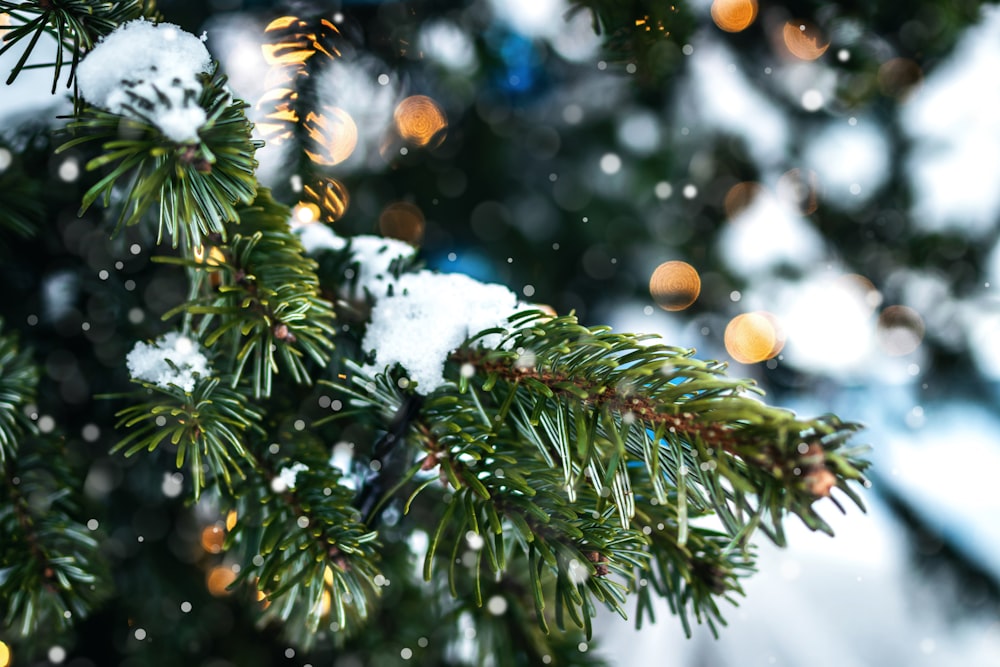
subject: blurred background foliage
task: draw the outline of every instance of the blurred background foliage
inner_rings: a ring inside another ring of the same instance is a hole
[[[266,148],[259,152],[261,180],[294,209],[300,224],[330,224],[341,234],[383,234],[415,243],[429,266],[507,285],[524,297],[594,324],[662,333],[667,343],[698,348],[700,356],[733,362],[733,374],[757,378],[775,403],[867,422],[875,446],[876,526],[905,525],[895,543],[846,543],[929,577],[931,613],[972,619],[996,617],[1000,564],[994,481],[1000,465],[1000,299],[1000,121],[995,73],[1000,62],[1000,15],[990,2],[827,2],[524,0],[385,2],[159,0],[165,18],[207,38],[237,96],[247,100]],[[0,247],[0,310],[45,363],[37,415],[56,415],[69,462],[86,472],[85,497],[98,525],[115,527],[102,541],[120,593],[57,647],[41,647],[42,658],[71,665],[302,665],[477,664],[473,649],[433,643],[440,610],[414,608],[402,587],[394,587],[372,634],[355,639],[350,651],[297,655],[268,628],[252,628],[251,601],[213,585],[221,528],[209,507],[183,508],[174,477],[108,454],[114,405],[91,397],[128,386],[123,360],[134,341],[152,337],[169,327],[159,316],[186,296],[182,275],[148,259],[152,230],[133,226],[114,239],[101,210],[75,216],[82,194],[92,182],[82,152],[54,156],[53,115],[37,111],[49,92],[26,72],[1,102],[0,205],[40,225],[32,238],[7,229]],[[924,636],[901,640],[907,665],[946,664]],[[1000,628],[994,622],[976,635],[985,652],[1000,645]],[[650,283],[658,266],[680,260],[696,270],[693,278],[666,270]],[[629,662],[626,643],[612,641],[604,654],[612,664]],[[846,614],[854,603],[846,594],[829,602]],[[663,284],[694,299],[663,300]],[[471,628],[466,609],[447,618]],[[317,398],[306,392],[290,399],[314,406]],[[960,664],[988,664],[979,652]]]

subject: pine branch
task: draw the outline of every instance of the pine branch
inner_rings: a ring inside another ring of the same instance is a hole
[[[300,239],[288,228],[289,210],[272,199],[268,190],[262,188],[253,203],[237,210],[238,224],[228,225],[222,238],[212,236],[196,258],[182,259],[161,258],[166,262],[181,264],[193,270],[198,277],[203,294],[177,307],[165,316],[181,312],[203,317],[198,326],[209,346],[220,345],[231,362],[232,386],[248,375],[256,398],[271,396],[273,376],[283,368],[295,383],[310,384],[311,378],[305,364],[305,356],[322,365],[328,363],[334,330],[332,306],[320,296],[315,261],[306,258]]]
[[[247,402],[243,395],[221,384],[221,379],[209,377],[199,380],[190,393],[174,385],[164,387],[150,382],[138,381],[147,391],[138,394],[113,396],[108,398],[153,398],[118,411],[116,428],[131,430],[112,448],[112,452],[123,451],[128,458],[143,450],[153,452],[165,443],[176,448],[175,465],[179,470],[187,463],[194,486],[194,499],[217,477],[222,479],[227,488],[232,489],[234,478],[244,474],[238,460],[254,461],[242,443],[247,434],[261,428],[257,425],[263,417],[262,411]]]
[[[0,30],[5,30],[0,55],[22,42],[28,42],[6,81],[9,86],[24,69],[33,51],[42,36],[47,34],[55,38],[58,43],[55,62],[46,64],[53,67],[52,93],[56,92],[68,52],[70,70],[65,82],[68,89],[73,83],[77,67],[84,54],[91,49],[98,41],[124,22],[142,17],[156,18],[153,0],[129,0],[114,2],[95,0],[24,0],[17,2],[0,0],[0,12],[4,11],[19,22],[15,25],[0,26]]]
[[[351,635],[361,630],[379,593],[379,546],[375,532],[366,526],[352,503],[354,492],[342,484],[339,470],[329,465],[329,455],[320,442],[303,432],[285,432],[261,439],[254,449],[255,466],[245,470],[245,483],[238,485],[231,502],[239,517],[226,544],[242,557],[240,579],[254,585],[264,602],[262,621],[280,621],[285,634],[295,643],[307,647],[315,641],[320,622],[329,616],[338,631]],[[292,486],[285,481],[289,471],[294,471]]]
[[[246,103],[231,98],[224,75],[202,75],[203,87],[197,104],[205,110],[208,119],[198,132],[199,142],[191,144],[178,143],[166,137],[150,118],[145,118],[140,104],[132,117],[126,117],[92,106],[84,107],[66,127],[82,135],[58,147],[57,153],[88,142],[100,142],[104,153],[88,162],[87,170],[111,168],[84,196],[80,215],[99,199],[106,208],[112,203],[112,194],[119,180],[126,177],[130,181],[116,228],[137,224],[149,209],[158,204],[158,244],[168,235],[174,248],[180,245],[190,250],[202,246],[210,235],[227,235],[226,223],[238,220],[237,204],[251,204],[256,194],[254,151],[263,144],[250,138],[252,126],[245,116]]]
[[[74,499],[76,478],[65,463],[65,450],[53,438],[31,438],[23,442],[16,463],[8,466],[0,480],[6,502],[0,505],[0,616],[6,626],[15,627],[22,636],[30,636],[45,626],[65,629],[88,614],[107,591],[107,576],[98,553],[98,544],[87,528],[73,518],[80,513]]]
[[[456,550],[466,532],[483,536],[486,571],[497,573],[528,567],[538,623],[547,628],[550,609],[561,628],[566,617],[589,633],[595,600],[624,615],[621,605],[627,594],[639,592],[640,616],[651,609],[648,588],[667,599],[688,627],[688,613],[714,627],[721,618],[716,599],[742,593],[738,579],[752,570],[747,541],[758,526],[778,543],[783,543],[782,521],[788,512],[798,514],[811,528],[829,530],[811,505],[835,486],[860,503],[848,481],[863,482],[864,461],[842,445],[857,427],[830,417],[804,421],[747,396],[753,383],[725,379],[722,365],[691,358],[691,351],[644,343],[641,337],[582,327],[571,317],[554,318],[535,311],[511,318],[512,334],[496,349],[478,348],[474,338],[453,354],[445,371],[452,382],[428,396],[406,437],[414,463],[382,499],[409,488],[404,510],[439,479],[452,489],[434,530],[424,569],[429,580],[437,550]],[[341,386],[357,409],[381,414],[386,424],[406,399],[397,374],[348,364],[353,376],[350,386]],[[725,532],[709,530],[691,520],[717,514]],[[453,593],[457,591],[453,564],[448,574]],[[477,604],[483,604],[477,583],[472,593]]]
[[[30,352],[20,349],[16,334],[0,335],[0,471],[4,472],[17,455],[18,441],[23,437],[35,434],[36,430],[34,424],[23,412],[24,407],[33,402],[36,394],[38,379],[38,369],[32,361]],[[0,318],[0,334],[3,330],[4,321]]]
[[[0,228],[5,228],[13,233],[26,238],[34,235],[42,219],[43,208],[40,202],[41,187],[39,182],[28,177],[22,169],[19,157],[4,143],[0,141]]]

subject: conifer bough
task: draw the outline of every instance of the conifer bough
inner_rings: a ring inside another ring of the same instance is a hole
[[[208,497],[225,519],[225,549],[239,568],[232,586],[252,589],[262,621],[278,620],[290,640],[300,645],[369,646],[398,606],[412,603],[433,611],[443,646],[458,641],[468,620],[481,629],[475,651],[502,664],[538,663],[545,656],[584,665],[594,660],[573,650],[576,627],[589,638],[598,605],[626,616],[633,597],[640,623],[663,597],[689,632],[691,617],[714,628],[721,619],[720,600],[733,601],[754,565],[750,539],[757,529],[784,545],[783,519],[793,513],[812,529],[830,532],[813,505],[840,492],[861,506],[854,484],[865,485],[863,449],[847,445],[857,426],[830,416],[807,420],[759,402],[753,382],[726,378],[723,363],[697,360],[691,352],[542,312],[501,288],[419,272],[399,244],[289,230],[289,210],[255,182],[255,148],[242,102],[232,99],[214,62],[208,62],[171,92],[146,79],[122,81],[123,89],[79,105],[69,128],[81,134],[61,149],[90,150],[89,170],[109,170],[87,191],[82,204],[118,217],[119,225],[150,224],[179,251],[157,259],[187,273],[191,294],[165,317],[181,316],[179,329],[130,359],[137,391],[115,394],[124,456],[168,450],[173,466],[186,471],[191,500]],[[0,334],[0,617],[25,636],[80,619],[111,587],[95,537],[79,523],[72,470],[50,454],[60,446],[54,437],[41,437],[25,411],[34,399],[38,365],[12,335]],[[149,13],[146,3],[48,2],[0,3],[15,20],[3,50],[28,39],[13,80],[41,35],[51,32],[71,54],[71,79],[84,55],[125,21]],[[410,371],[420,355],[387,353],[388,340],[420,349],[420,335],[443,336],[446,317],[419,291],[446,284],[457,293],[498,299],[506,311],[459,302],[455,342],[419,373]],[[30,234],[32,217],[17,212],[2,231]]]

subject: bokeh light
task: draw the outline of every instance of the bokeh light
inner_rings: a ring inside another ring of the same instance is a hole
[[[745,210],[765,191],[764,186],[755,182],[748,181],[738,183],[732,186],[727,192],[723,204],[726,215],[729,219],[734,218]]]
[[[292,208],[291,222],[293,226],[307,225],[318,221],[320,214],[319,208],[316,204],[309,202],[300,202]]]
[[[231,567],[221,565],[212,568],[208,573],[206,580],[206,585],[210,594],[216,597],[222,597],[232,594],[228,588],[236,579],[237,575],[233,571]]]
[[[711,7],[711,16],[716,25],[722,30],[729,32],[739,32],[750,26],[757,16],[758,4],[756,0],[713,0]]]
[[[415,246],[420,244],[423,238],[425,226],[425,218],[420,208],[410,202],[395,202],[385,207],[379,218],[379,231],[384,236],[401,240]]]
[[[0,639],[0,667],[9,667],[12,662],[12,654],[8,645]],[[0,15],[0,24],[2,24],[3,15]]]
[[[265,33],[272,34],[276,37],[275,41],[262,44],[262,51],[266,62],[272,66],[302,65],[319,51],[331,58],[340,55],[339,51],[330,44],[330,37],[340,34],[338,28],[327,19],[321,19],[315,27],[297,16],[285,16],[274,19],[265,29]]]
[[[794,168],[784,173],[779,179],[776,188],[777,194],[787,202],[798,208],[803,215],[809,215],[816,211],[818,207],[819,179],[813,170]]]
[[[293,107],[298,95],[292,88],[284,87],[276,87],[265,93],[258,101],[256,105],[257,110],[265,113],[257,119],[254,129],[256,134],[269,143],[279,145],[293,136],[294,128],[299,119],[297,113]]]
[[[673,260],[661,264],[655,269],[651,277],[649,285],[650,294],[659,307],[668,311],[678,311],[686,309],[693,304],[700,294],[701,286],[701,279],[696,269],[686,262]]]
[[[310,111],[303,124],[310,141],[310,147],[303,150],[316,165],[334,166],[348,159],[356,148],[358,141],[358,129],[352,117],[343,109],[336,107],[327,107],[324,112],[318,113]]]
[[[791,54],[800,59],[809,61],[818,59],[829,49],[829,43],[817,26],[807,21],[794,19],[786,22],[783,27],[783,40],[786,47]]]
[[[343,217],[348,209],[350,200],[348,190],[344,184],[333,178],[323,177],[310,184],[303,185],[303,202],[315,207],[316,220],[326,223],[332,223]]]
[[[767,360],[777,356],[783,348],[785,340],[784,335],[775,316],[765,310],[737,315],[729,322],[724,333],[724,342],[726,350],[733,359],[744,364],[751,364]]]
[[[200,541],[203,549],[207,552],[213,554],[217,554],[222,552],[225,535],[223,528],[214,524],[203,528]]]
[[[892,305],[884,309],[879,316],[877,331],[877,336],[880,347],[888,354],[892,356],[901,356],[912,353],[919,347],[923,339],[925,328],[923,320],[917,311],[909,307],[900,305]]]
[[[923,76],[922,68],[913,60],[908,58],[896,57],[888,60],[879,67],[877,78],[880,90],[885,95],[903,100],[921,83]]]
[[[398,134],[405,140],[419,146],[436,146],[442,142],[446,133],[448,124],[446,116],[438,104],[428,97],[423,95],[417,95],[404,98],[395,109],[394,118]]]

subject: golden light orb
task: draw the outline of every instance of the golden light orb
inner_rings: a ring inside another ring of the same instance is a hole
[[[397,202],[390,204],[384,208],[379,218],[379,231],[384,236],[401,240],[415,246],[419,245],[423,238],[425,226],[425,218],[420,208],[409,202]]]
[[[9,667],[12,663],[12,653],[10,647],[0,639],[0,667]]]
[[[331,223],[343,217],[349,206],[350,197],[346,186],[338,180],[324,176],[311,184],[307,184],[303,186],[304,200],[313,204],[318,208],[318,220],[327,223]]]
[[[425,95],[414,95],[406,98],[400,102],[394,113],[394,119],[398,133],[404,140],[419,146],[438,146],[444,138],[448,124],[445,113],[435,101]]]
[[[730,188],[725,196],[723,204],[726,215],[729,219],[733,219],[754,203],[757,198],[766,191],[764,186],[759,183],[749,181],[736,183]]]
[[[209,572],[206,579],[206,585],[210,594],[216,597],[222,597],[232,594],[228,588],[236,579],[237,576],[230,567],[224,566],[218,566],[212,568]]]
[[[266,112],[262,118],[255,123],[254,129],[259,136],[270,144],[279,145],[293,136],[294,128],[299,119],[297,113],[292,107],[298,95],[291,87],[275,87],[264,94],[257,102],[256,108]]]
[[[698,272],[688,263],[677,260],[672,260],[661,264],[655,269],[650,279],[649,288],[652,297],[659,307],[668,311],[678,311],[686,309],[693,304],[700,294],[701,282]]]
[[[776,318],[770,313],[759,311],[737,315],[728,323],[724,334],[724,344],[729,355],[739,363],[750,364],[770,359],[776,356],[784,346],[784,336],[779,327]]]
[[[225,533],[221,525],[213,525],[205,527],[202,531],[200,540],[203,549],[208,553],[217,554],[222,551],[225,537]]]
[[[320,211],[319,206],[311,202],[301,201],[293,207],[291,216],[293,226],[300,226],[310,224],[319,220],[320,216]]]
[[[318,113],[310,111],[306,117],[303,126],[310,140],[310,147],[303,150],[316,165],[334,166],[348,159],[356,148],[358,141],[358,128],[352,117],[344,110],[338,107],[327,107],[324,112]]]
[[[785,46],[792,55],[800,59],[809,61],[818,59],[828,50],[829,44],[818,27],[808,21],[794,19],[786,22],[783,27],[782,35]]]
[[[877,331],[877,338],[881,348],[888,354],[892,356],[903,356],[914,352],[920,345],[924,337],[925,327],[923,320],[917,311],[909,307],[900,305],[892,305],[884,309],[879,316]]]
[[[758,4],[756,0],[713,0],[711,7],[711,15],[716,25],[722,30],[733,33],[742,31],[751,25],[757,16]]]

